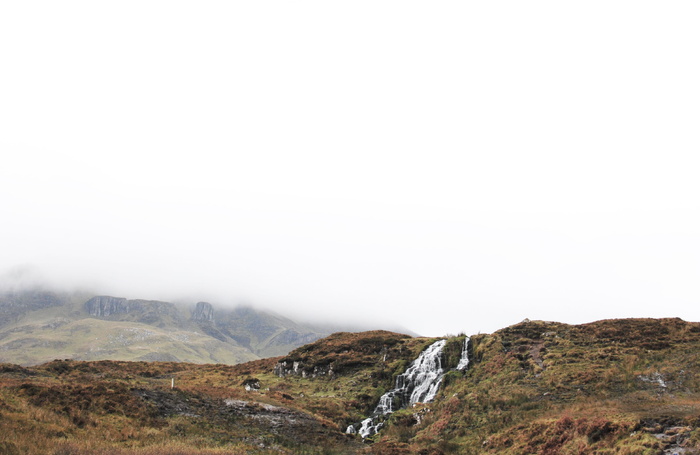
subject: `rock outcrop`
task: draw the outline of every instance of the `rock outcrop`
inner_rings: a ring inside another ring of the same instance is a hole
[[[192,314],[191,320],[196,321],[210,322],[214,320],[214,312],[213,308],[211,304],[207,302],[198,302]]]
[[[144,300],[140,299],[132,300],[108,296],[97,296],[92,298],[85,303],[85,308],[89,315],[93,317],[102,319],[128,321],[154,325],[158,327],[181,327],[183,323],[181,316],[176,306],[173,303],[150,300]]]
[[[255,378],[249,378],[245,380],[244,380],[242,384],[244,387],[246,391],[257,391],[261,388],[261,384],[259,379]]]
[[[127,299],[108,296],[96,296],[85,302],[85,307],[87,311],[91,316],[100,318],[107,317],[114,314],[118,314],[129,313],[131,305]]]
[[[276,364],[273,371],[275,375],[282,378],[289,376],[300,376],[303,378],[309,378],[307,377],[315,378],[319,376],[333,376],[335,373],[332,365],[317,365],[311,366],[305,365],[301,362],[295,361],[291,362],[284,360]]]

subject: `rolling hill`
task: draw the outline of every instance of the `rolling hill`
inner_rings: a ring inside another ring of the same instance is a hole
[[[582,454],[699,454],[700,444],[700,324],[674,319],[622,319],[575,325],[538,321],[525,321],[490,334],[432,339],[387,332],[337,333],[298,348],[283,356],[234,365],[163,362],[133,362],[60,360],[33,367],[0,365],[0,453],[99,454],[351,454]],[[434,401],[407,404],[393,392],[400,386],[416,386],[418,376],[406,376],[421,355],[439,343],[443,347],[436,360],[441,372]],[[396,409],[375,419],[382,422],[378,433],[365,437],[347,432],[376,411],[379,403],[393,394]]]
[[[281,316],[247,307],[217,308],[205,301],[189,306],[153,300],[136,300],[107,296],[96,296],[85,293],[61,293],[43,290],[31,290],[0,295],[0,361],[28,366],[58,359],[92,360],[179,361],[194,363],[218,363],[233,364],[266,357],[285,354],[294,348],[330,334],[333,329],[298,323]]]

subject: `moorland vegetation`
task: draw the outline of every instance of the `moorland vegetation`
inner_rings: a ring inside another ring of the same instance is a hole
[[[35,367],[0,364],[0,453],[72,455],[97,454],[140,455],[171,454],[365,454],[627,454],[700,453],[700,324],[674,319],[623,319],[575,325],[529,320],[490,334],[473,335],[468,342],[470,365],[465,371],[455,370],[466,336],[450,336],[442,356],[447,371],[436,400],[392,413],[380,433],[366,439],[345,433],[345,428],[370,414],[377,401],[418,354],[437,339],[413,337],[387,331],[337,333],[294,350],[287,355],[234,365],[145,362],[56,360]]]

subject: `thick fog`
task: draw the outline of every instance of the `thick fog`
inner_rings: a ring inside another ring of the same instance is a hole
[[[700,186],[698,161],[700,113],[699,6],[694,2],[442,2],[300,2],[9,2],[0,6],[0,272],[4,286],[42,284],[64,289],[78,286],[125,297],[254,305],[301,319],[405,328],[424,335],[489,332],[527,318],[577,323],[605,318],[674,316],[700,321]]]

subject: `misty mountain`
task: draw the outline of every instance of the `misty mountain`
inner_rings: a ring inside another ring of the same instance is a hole
[[[82,292],[64,293],[37,289],[0,294],[0,361],[26,365],[32,365],[56,359],[174,361],[197,363],[218,363],[233,364],[287,353],[293,349],[328,335],[338,328],[300,323],[279,315],[257,310],[251,307],[221,308],[206,302],[187,305],[162,301],[125,298],[101,295],[97,296]]]

